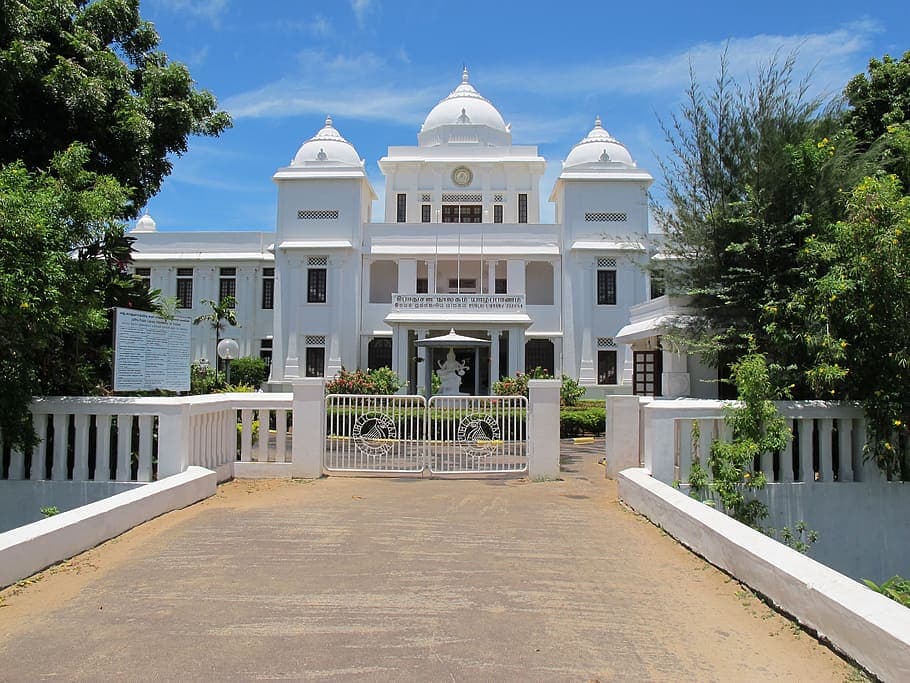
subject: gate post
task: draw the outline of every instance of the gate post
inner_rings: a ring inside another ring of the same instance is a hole
[[[606,459],[605,476],[614,480],[623,469],[640,467],[640,400],[638,396],[624,395],[612,395],[606,397]]]
[[[560,398],[561,380],[529,380],[528,435],[528,478],[557,478],[560,473],[559,459],[560,455]]]
[[[292,411],[293,415],[292,456],[294,475],[305,478],[320,478],[323,474],[323,454],[325,439],[325,378],[302,378],[292,380],[293,394]]]

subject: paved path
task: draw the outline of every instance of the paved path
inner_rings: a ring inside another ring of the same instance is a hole
[[[713,681],[847,681],[852,669],[717,571],[621,506],[593,452],[564,454],[564,482],[327,479],[316,482],[233,482],[220,488],[217,497],[146,524],[51,571],[29,586],[4,592],[6,606],[0,612],[0,680],[168,680],[283,679],[408,681]]]

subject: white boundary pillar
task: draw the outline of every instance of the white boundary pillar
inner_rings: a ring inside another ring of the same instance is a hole
[[[323,453],[325,437],[325,378],[302,378],[293,380],[293,417],[292,456],[295,476],[307,478],[320,478],[323,474]]]
[[[558,478],[560,474],[559,458],[560,443],[559,439],[560,429],[560,380],[529,380],[528,449],[528,478]]]
[[[606,426],[605,455],[606,461],[605,474],[607,478],[616,479],[619,472],[625,469],[640,467],[640,401],[638,396],[622,395],[606,396]]]

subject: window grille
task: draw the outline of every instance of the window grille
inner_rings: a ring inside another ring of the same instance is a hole
[[[450,193],[442,193],[442,202],[482,202],[482,193]]]
[[[305,346],[325,346],[326,341],[326,337],[323,335],[305,335]]]
[[[616,278],[616,270],[597,270],[597,305],[616,305],[617,301]]]
[[[151,285],[151,268],[147,267],[137,267],[134,271],[134,277],[138,278],[145,287],[146,289],[150,289]]]
[[[598,337],[597,342],[599,348],[611,348],[616,346],[614,338],[610,337]]]
[[[274,308],[274,267],[263,268],[262,293],[262,309],[268,310]]]
[[[616,259],[612,258],[597,258],[597,268],[616,268]]]
[[[402,223],[406,222],[407,206],[407,195],[404,193],[399,193],[397,196],[397,217],[396,215],[397,222]]]
[[[623,212],[585,212],[585,222],[627,222],[627,213]]]
[[[193,268],[177,268],[176,292],[177,304],[178,308],[189,309],[193,308]]]
[[[526,194],[522,193],[518,195],[518,223],[528,223],[528,195]]]
[[[617,362],[617,350],[599,350],[597,354],[597,383],[600,385],[615,385],[618,383]]]
[[[302,209],[297,211],[297,218],[300,220],[337,220],[339,217],[339,210],[317,209]]]
[[[427,223],[431,222],[431,205],[427,204],[421,204],[421,223]]]
[[[308,266],[327,266],[327,256],[313,256],[308,258],[307,262]]]
[[[432,198],[430,193],[422,193],[421,196],[421,201],[424,202],[431,202]]]
[[[307,303],[327,303],[327,281],[325,268],[309,268],[307,272]]]
[[[236,298],[236,267],[224,267],[220,268],[219,291],[219,303],[222,303],[227,297]]]
[[[494,212],[494,218],[493,223],[503,223],[503,204],[497,204],[493,206]]]

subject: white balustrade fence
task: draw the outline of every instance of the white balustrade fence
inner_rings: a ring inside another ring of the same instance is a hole
[[[148,482],[185,471],[187,466],[196,465],[216,469],[234,460],[237,453],[237,397],[250,395],[221,394],[217,395],[167,398],[163,397],[56,397],[35,399],[31,407],[38,443],[30,454],[11,448],[0,439],[0,478],[13,480],[94,481]]]
[[[775,403],[793,433],[793,439],[781,453],[763,454],[756,466],[773,483],[806,482],[849,482],[880,478],[876,464],[864,460],[863,451],[866,439],[865,420],[859,406],[819,401],[782,401]],[[686,399],[673,401],[651,401],[641,405],[642,440],[645,466],[654,477],[666,483],[676,482],[687,483],[693,460],[706,464],[714,440],[730,440],[731,433],[723,418],[724,401]]]
[[[239,415],[237,422],[240,432],[240,462],[278,463],[288,463],[292,461],[291,443],[292,433],[292,393],[263,393],[261,394],[237,394],[233,404]]]

